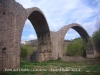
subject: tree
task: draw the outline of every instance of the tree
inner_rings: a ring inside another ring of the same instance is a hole
[[[94,32],[93,37],[93,41],[95,45],[99,47],[99,50],[100,48],[99,44],[100,46],[100,30],[98,30]]]
[[[99,47],[100,43],[100,21],[98,17],[97,20],[96,25],[97,29],[93,34],[93,41],[96,47],[97,45],[100,51],[100,45]]]
[[[85,56],[86,55],[85,50],[85,44],[81,38],[76,38],[78,39],[74,39],[74,42],[69,44],[68,43],[67,51],[67,55],[72,56]]]
[[[27,59],[27,57],[28,53],[26,48],[21,46],[20,50],[21,48],[21,58],[23,59]]]

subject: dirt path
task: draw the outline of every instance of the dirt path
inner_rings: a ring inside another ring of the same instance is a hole
[[[62,60],[68,62],[76,62],[80,61],[93,60],[100,60],[100,59],[90,59],[83,57],[76,57],[68,56],[64,56]]]

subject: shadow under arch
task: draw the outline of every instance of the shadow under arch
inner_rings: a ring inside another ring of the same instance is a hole
[[[39,62],[50,60],[50,59],[49,55],[45,55],[44,52],[47,53],[49,53],[50,55],[51,51],[50,47],[51,43],[50,36],[50,31],[48,25],[48,24],[45,17],[43,13],[39,8],[35,7],[26,9],[27,11],[27,19],[29,19],[29,20],[32,24],[36,32],[38,40],[38,50],[37,50],[33,53],[32,54],[30,57],[30,61],[34,61],[32,62],[36,61],[40,61]]]
[[[50,33],[50,31],[48,25],[48,24],[45,17],[43,13],[39,8],[35,7],[31,8],[29,8],[27,9],[28,17],[28,18],[32,24],[35,30],[38,37],[39,38],[41,36],[45,35],[47,33],[51,34]]]

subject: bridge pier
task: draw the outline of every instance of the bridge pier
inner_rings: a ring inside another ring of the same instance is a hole
[[[18,36],[22,36],[20,35],[21,29],[22,29],[26,19],[24,19],[28,16],[24,14],[26,14],[27,13],[25,9],[20,5],[13,0],[0,0],[0,71],[5,71],[5,68],[11,69],[14,68],[19,68],[20,66],[20,44],[21,38]]]
[[[95,58],[95,54],[94,49],[86,49],[86,57],[89,58]]]
[[[59,36],[59,32],[58,31],[56,32],[52,32],[51,30],[50,35],[51,33],[51,37],[52,49],[52,59],[55,60],[59,58],[63,58],[62,49],[63,42],[61,40],[61,36]]]

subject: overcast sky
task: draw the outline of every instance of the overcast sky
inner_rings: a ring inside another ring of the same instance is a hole
[[[50,30],[52,31],[56,31],[60,29],[62,27],[69,24],[73,23],[77,23],[81,24],[84,28],[89,34],[91,36],[96,29],[96,22],[97,18],[100,18],[100,0],[17,0],[15,1],[19,3],[25,8],[38,7],[45,15],[46,18],[49,25]],[[22,36],[22,40],[27,40],[36,39],[37,37],[37,36],[32,25],[29,21],[30,20],[27,20],[24,27]],[[72,29],[70,29],[66,34],[65,39],[73,39],[77,37],[81,37],[80,36],[77,32]]]

